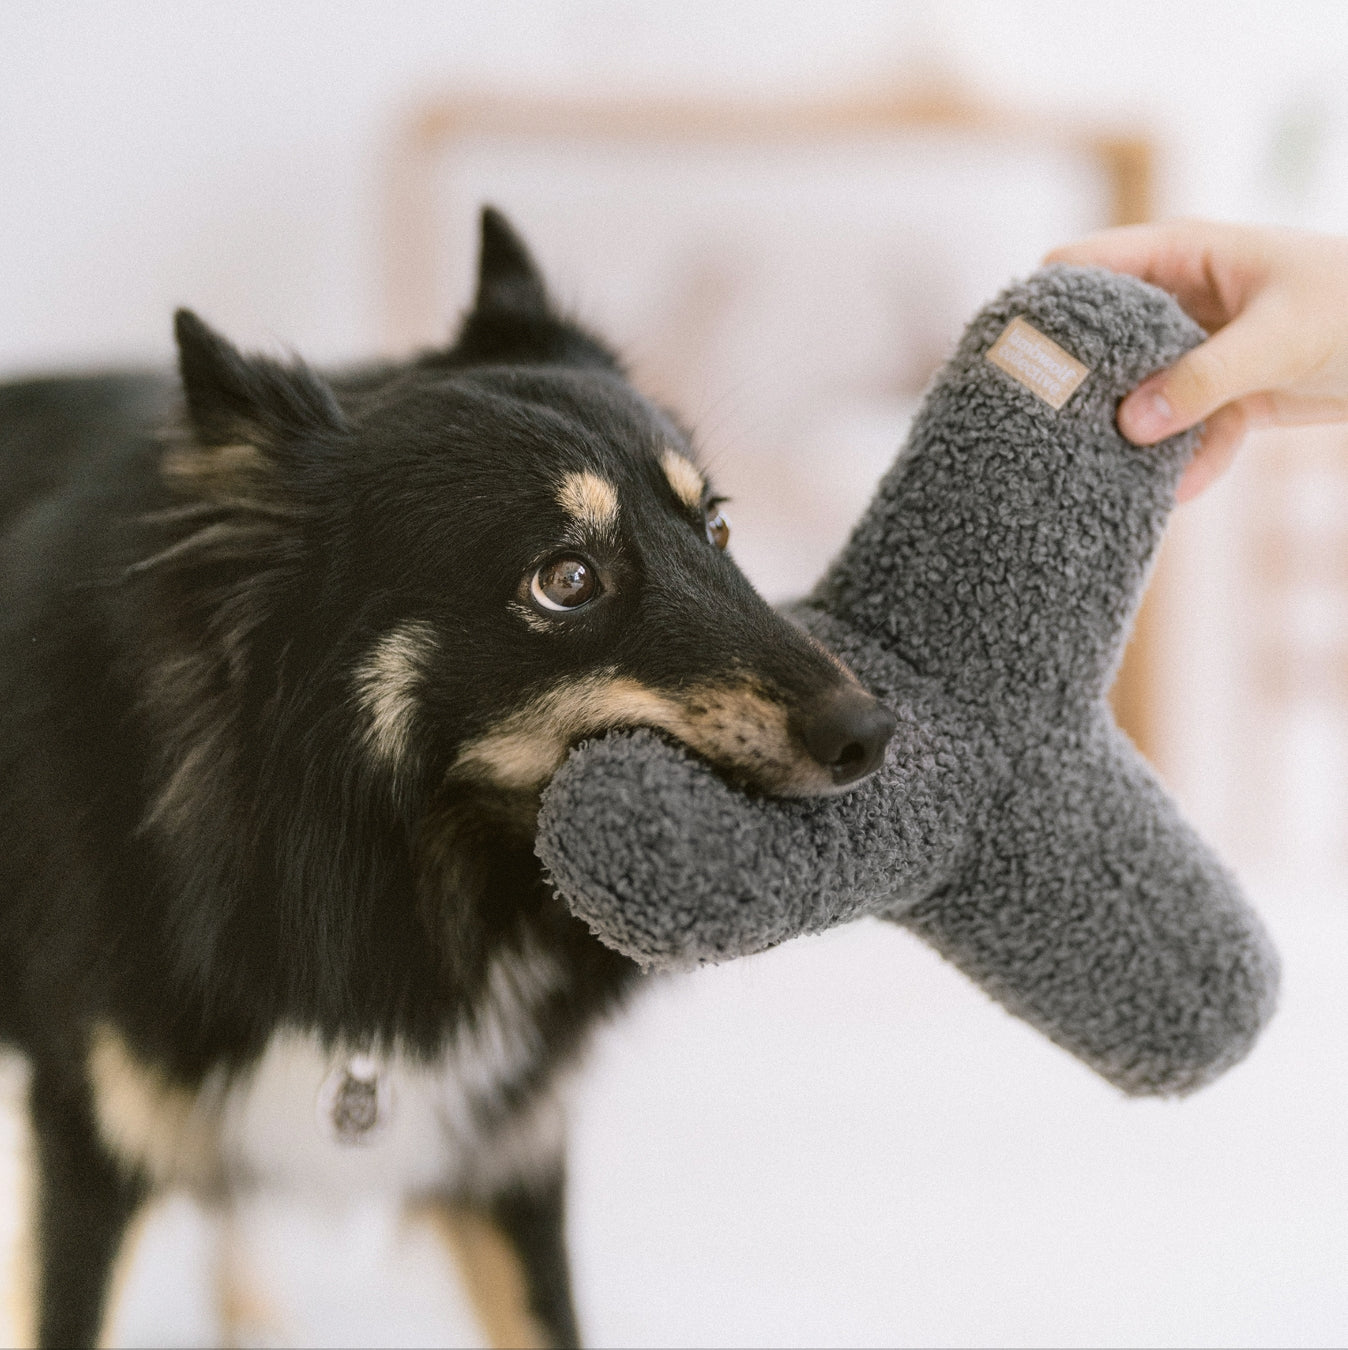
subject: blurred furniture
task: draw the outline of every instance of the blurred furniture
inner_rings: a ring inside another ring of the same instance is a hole
[[[739,473],[748,490],[735,508],[739,557],[771,599],[809,583],[837,544],[887,461],[924,382],[972,312],[1013,273],[1031,270],[1043,248],[1087,229],[1147,220],[1152,212],[1155,150],[1147,134],[1087,127],[987,106],[945,83],[927,81],[906,90],[827,101],[753,102],[450,98],[415,109],[400,126],[388,168],[383,333],[391,351],[444,340],[454,309],[467,301],[477,206],[489,198],[515,218],[538,251],[556,291],[617,340],[648,387],[712,430],[711,456],[721,482]],[[1113,694],[1118,718],[1145,753],[1156,759],[1154,630],[1158,586],[1152,585]],[[625,295],[612,274],[626,272],[628,287],[666,297],[658,313]],[[754,265],[796,293],[768,301]],[[636,275],[662,247],[669,256],[665,271]],[[733,238],[723,223],[743,215],[743,239]],[[761,357],[777,382],[760,380],[753,361]],[[791,347],[782,336],[799,315],[801,328]],[[753,416],[734,415],[759,392]],[[718,456],[717,426],[731,454]]]
[[[1251,501],[1245,524],[1250,546],[1244,578],[1253,619],[1251,637],[1254,672],[1260,695],[1271,704],[1305,701],[1348,704],[1348,529],[1348,433],[1339,427],[1265,433],[1250,468]]]
[[[1228,623],[1234,628],[1234,679],[1239,683],[1240,720],[1228,754],[1239,770],[1236,820],[1256,856],[1319,858],[1323,864],[1341,867],[1348,856],[1341,820],[1348,801],[1348,524],[1348,427],[1328,426],[1260,431],[1242,453],[1245,491],[1238,523],[1240,548],[1224,561],[1231,570]]]

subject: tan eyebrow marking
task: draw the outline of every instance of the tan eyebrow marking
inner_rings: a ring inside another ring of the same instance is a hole
[[[666,449],[662,455],[661,464],[666,477],[676,495],[694,511],[701,507],[706,484],[702,475],[689,459],[673,449]]]
[[[611,483],[589,471],[568,473],[557,491],[557,500],[563,509],[580,524],[596,534],[610,533],[616,524],[618,513],[618,500],[616,491]]]

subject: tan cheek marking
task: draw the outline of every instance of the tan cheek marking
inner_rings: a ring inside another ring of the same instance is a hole
[[[676,733],[680,712],[677,703],[629,679],[603,674],[566,682],[505,719],[497,728],[463,747],[456,761],[456,769],[482,773],[508,789],[530,789],[540,787],[561,763],[570,744],[579,737],[621,724],[661,726]]]
[[[179,1183],[209,1188],[219,1178],[219,1110],[225,1087],[223,1079],[211,1078],[196,1092],[169,1081],[159,1071],[137,1060],[120,1036],[108,1027],[99,1027],[93,1034],[87,1064],[99,1132],[106,1146],[120,1161],[142,1170],[154,1185]]]
[[[475,1211],[434,1201],[419,1208],[419,1212],[446,1247],[459,1270],[473,1309],[489,1344],[502,1350],[543,1350],[552,1343],[530,1310],[528,1280],[518,1255],[497,1226]]]
[[[703,476],[687,457],[672,449],[665,449],[661,459],[661,464],[666,477],[676,495],[691,509],[698,510],[701,506],[706,486]]]
[[[784,795],[815,795],[834,790],[828,772],[812,760],[790,733],[786,708],[747,685],[693,688],[676,697],[649,689],[633,679],[607,674],[565,683],[511,716],[497,728],[465,746],[456,761],[456,770],[482,774],[503,787],[520,790],[540,788],[559,766],[575,740],[617,726],[650,726],[665,730],[724,769],[743,775],[759,788]]]
[[[602,536],[612,534],[616,527],[619,507],[616,490],[611,483],[591,472],[572,472],[563,479],[557,493],[557,499],[563,510],[591,535]]]
[[[366,717],[365,743],[375,758],[388,768],[397,769],[408,760],[418,709],[418,693],[436,642],[434,630],[428,623],[413,621],[399,625],[383,636],[356,670],[355,679],[357,698]]]

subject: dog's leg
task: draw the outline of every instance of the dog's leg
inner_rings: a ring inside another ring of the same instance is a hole
[[[35,1163],[29,1120],[29,1077],[27,1061],[16,1054],[0,1053],[0,1197],[13,1200],[3,1228],[6,1253],[4,1269],[6,1325],[0,1326],[0,1343],[25,1349],[36,1344],[36,1284],[34,1187],[33,1170]]]
[[[473,1205],[436,1197],[420,1208],[452,1255],[489,1344],[501,1350],[524,1350],[529,1347],[576,1347],[580,1343],[572,1300],[563,1221],[563,1183],[560,1171],[549,1182],[530,1182],[502,1192],[489,1203]]]
[[[522,1183],[499,1194],[490,1207],[491,1215],[517,1254],[528,1283],[530,1306],[550,1335],[552,1345],[565,1348],[580,1346],[580,1339],[573,1302],[570,1269],[565,1231],[564,1174],[560,1167],[547,1181]]]
[[[145,1198],[145,1187],[120,1169],[99,1140],[87,1087],[48,1074],[38,1065],[33,1074],[30,1096],[34,1156],[37,1344],[41,1347],[83,1347],[96,1345],[103,1322],[110,1274],[128,1223]]]

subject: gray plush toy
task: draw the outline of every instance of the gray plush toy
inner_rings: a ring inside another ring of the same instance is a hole
[[[976,318],[929,394],[902,453],[846,547],[795,618],[843,657],[900,720],[883,769],[847,796],[808,802],[753,798],[728,786],[688,753],[650,732],[615,733],[576,749],[545,792],[537,849],[567,903],[604,941],[648,967],[683,967],[737,957],[871,913],[916,931],[1002,1003],[1129,1093],[1183,1093],[1207,1082],[1244,1055],[1274,1007],[1278,960],[1232,877],[1186,822],[1113,720],[1105,699],[1193,437],[1140,451],[1117,434],[1114,411],[1122,395],[1204,336],[1161,290],[1095,269],[1051,267],[1008,289]]]

